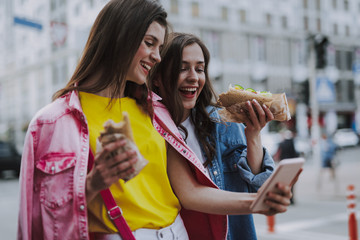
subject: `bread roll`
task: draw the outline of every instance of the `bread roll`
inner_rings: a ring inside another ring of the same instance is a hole
[[[244,90],[236,89],[230,86],[229,91],[219,94],[218,104],[223,107],[219,112],[219,113],[224,122],[243,122],[247,119],[248,111],[246,105],[246,101],[256,99],[259,103],[261,105],[265,104],[270,110],[274,116],[274,120],[281,121],[287,121],[291,119],[291,117],[285,93],[277,94],[268,94],[264,95],[260,93],[257,93]],[[244,112],[239,111],[243,109]]]

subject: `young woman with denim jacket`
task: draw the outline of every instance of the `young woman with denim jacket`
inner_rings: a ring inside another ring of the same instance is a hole
[[[179,33],[172,33],[167,45],[162,54],[162,62],[156,67],[152,76],[153,88],[163,99],[163,103],[167,106],[172,117],[176,123],[188,138],[188,144],[202,159],[208,175],[220,189],[236,192],[256,192],[274,170],[274,163],[272,158],[261,143],[260,131],[268,121],[274,119],[271,113],[266,107],[262,107],[256,102],[247,105],[251,115],[246,123],[246,127],[242,124],[221,122],[216,106],[212,101],[215,97],[208,75],[207,69],[210,57],[206,47],[195,35]],[[247,215],[229,215],[229,226],[228,239],[257,239],[252,215]],[[254,109],[258,112],[259,117],[255,116]]]

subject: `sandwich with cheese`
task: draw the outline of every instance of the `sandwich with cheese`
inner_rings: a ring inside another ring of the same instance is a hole
[[[254,90],[250,88],[245,89],[239,85],[235,85],[234,87],[230,86],[228,91],[220,94],[217,103],[223,107],[219,112],[221,117],[224,122],[236,122],[240,123],[245,121],[248,117],[248,111],[246,106],[246,102],[251,100],[256,99],[260,105],[266,105],[270,110],[274,116],[274,120],[281,121],[287,121],[291,119],[290,113],[287,100],[285,93],[275,94],[266,91],[260,92]],[[242,113],[241,108],[243,111]]]

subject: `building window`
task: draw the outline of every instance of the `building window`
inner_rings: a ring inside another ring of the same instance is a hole
[[[67,74],[68,76],[68,65],[66,61],[64,61],[61,66],[61,76],[60,81],[64,84],[66,84],[68,78]]]
[[[170,12],[174,14],[178,14],[179,13],[178,4],[178,0],[171,0],[170,5]]]
[[[321,32],[321,19],[319,18],[317,18],[317,31],[320,32]]]
[[[336,9],[337,7],[337,0],[332,0],[332,5],[333,9]]]
[[[20,77],[20,82],[22,83],[20,87],[21,89],[21,97],[22,103],[21,105],[23,109],[22,108],[22,113],[28,109],[28,103],[27,105],[29,99],[28,84],[28,80],[27,76],[23,76],[25,77]]]
[[[354,55],[353,57],[353,52],[351,51],[346,51],[345,53],[346,57],[345,66],[346,70],[350,71],[352,70]]]
[[[353,54],[352,51],[337,50],[336,53],[336,65],[339,70],[346,71],[351,71],[352,69],[353,58]]]
[[[37,8],[35,12],[36,16],[43,16],[43,12],[45,12],[44,7],[45,6],[41,6]]]
[[[266,15],[266,23],[268,27],[271,27],[272,25],[272,15],[268,13]]]
[[[51,0],[50,5],[50,9],[52,12],[56,10],[56,0]]]
[[[201,35],[201,38],[205,43],[212,57],[212,59],[220,59],[221,57],[220,55],[221,53],[220,47],[221,45],[220,39],[221,41],[221,35],[219,32],[213,31],[203,31]]]
[[[195,17],[199,17],[199,3],[197,2],[193,2],[192,5],[192,16]]]
[[[52,84],[55,86],[57,86],[59,82],[59,72],[57,66],[54,64],[52,67]]]
[[[319,11],[321,10],[321,0],[316,0],[316,10]]]
[[[286,16],[282,16],[281,19],[282,27],[283,29],[287,29],[288,28],[287,17]]]
[[[59,8],[67,5],[66,2],[66,0],[60,0],[62,1],[58,1],[58,6]],[[92,0],[90,0],[90,1],[91,1]]]
[[[335,88],[336,88],[337,101],[340,102],[346,103],[353,102],[355,98],[353,88],[354,90],[354,83],[352,80],[342,79],[341,80],[336,82]],[[344,119],[343,121],[345,121]]]
[[[345,32],[346,36],[350,36],[350,29],[348,25],[346,25],[345,28]]]
[[[299,65],[306,66],[307,62],[307,53],[306,48],[307,46],[305,41],[303,40],[296,40],[292,42],[293,55],[291,53],[293,65],[297,66]]]
[[[74,8],[74,16],[76,16],[76,17],[80,15],[81,7],[80,3],[76,4],[76,6]]]
[[[252,52],[251,56],[252,58],[255,62],[266,62],[266,53],[265,44],[265,40],[264,38],[260,36],[257,36],[253,38]]]
[[[245,35],[247,34],[239,34],[235,32],[230,32],[232,33],[227,33],[223,36],[222,41],[226,42],[226,47],[222,49],[223,59],[227,62],[244,63],[249,60],[249,43],[248,36]]]
[[[303,0],[303,5],[304,9],[307,9],[308,7],[308,1],[307,0]]]
[[[304,30],[309,30],[309,22],[308,17],[305,16],[304,19]]]
[[[93,8],[94,6],[94,0],[88,0],[90,8]]]
[[[240,22],[242,23],[246,23],[246,11],[242,9],[240,11],[239,9]]]
[[[226,20],[224,21],[228,20],[228,11],[227,7],[222,7],[221,10],[221,14],[222,20]]]
[[[349,10],[349,1],[348,0],[344,0],[344,10],[347,11]]]
[[[330,44],[327,48],[327,66],[332,66],[332,67],[336,66],[336,50],[333,45]]]
[[[334,35],[338,35],[338,25],[336,23],[333,25],[333,29]]]

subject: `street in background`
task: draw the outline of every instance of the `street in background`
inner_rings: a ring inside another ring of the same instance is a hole
[[[267,230],[266,217],[258,214],[254,215],[256,229],[257,229],[258,240],[348,240],[348,222],[347,210],[346,189],[349,184],[354,184],[358,203],[360,199],[360,176],[358,172],[360,168],[360,162],[358,157],[360,154],[360,147],[341,149],[338,153],[338,157],[340,161],[337,171],[337,185],[331,181],[327,181],[323,184],[321,189],[316,189],[316,183],[320,166],[316,166],[310,157],[305,163],[304,169],[300,176],[295,189],[296,200],[294,205],[291,205],[286,213],[276,215],[275,220],[275,233],[269,234]],[[16,239],[18,207],[18,180],[11,172],[6,172],[0,179],[0,227],[1,239]],[[360,228],[360,204],[357,205],[358,230]],[[324,175],[324,179],[330,179],[330,175]]]

